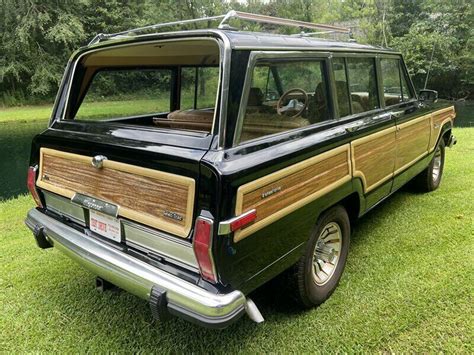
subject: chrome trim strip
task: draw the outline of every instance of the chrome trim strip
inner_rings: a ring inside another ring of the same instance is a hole
[[[239,219],[248,215],[256,212],[256,210],[252,209],[238,216],[231,218],[231,219],[220,222],[218,228],[218,235],[226,235],[231,233],[232,232],[230,227],[233,222]]]
[[[231,318],[238,317],[245,309],[246,298],[243,293],[237,290],[224,294],[215,294],[137,259],[80,232],[50,217],[35,209],[30,209],[26,221],[29,226],[42,227],[45,234],[50,242],[58,249],[95,274],[134,294],[143,299],[149,300],[152,287],[157,286],[165,291],[169,309],[178,310],[181,314],[191,316],[198,321],[208,324],[219,322],[226,317]]]

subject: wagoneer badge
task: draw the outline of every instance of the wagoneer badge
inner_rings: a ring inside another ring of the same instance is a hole
[[[113,217],[118,217],[118,210],[119,206],[103,201],[99,199],[78,193],[77,193],[71,198],[71,202],[78,205],[109,215]]]
[[[280,186],[273,188],[270,190],[262,193],[261,196],[262,199],[266,198],[276,193],[281,191],[281,186]]]
[[[183,219],[183,218],[180,214],[173,212],[165,210],[163,213],[164,216],[178,221],[182,221]]]
[[[108,159],[106,158],[108,157],[101,155],[97,155],[92,158],[92,166],[93,166],[98,169],[101,169],[103,166],[103,161]]]

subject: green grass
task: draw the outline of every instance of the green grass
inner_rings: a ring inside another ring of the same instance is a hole
[[[143,100],[133,100],[111,101],[84,103],[79,112],[80,117],[96,118],[107,117],[121,117],[141,114],[153,112],[167,111],[165,100]],[[46,120],[50,118],[52,110],[52,106],[29,106],[0,109],[0,123],[16,121],[23,122],[30,122]]]
[[[159,112],[165,112],[169,110],[169,100],[163,99],[128,99],[127,100],[88,102],[83,104],[78,112],[77,119],[94,119],[103,118],[122,117]],[[5,108],[0,108],[0,123],[13,122],[28,122],[43,121],[47,120],[51,117],[52,109],[52,105],[46,105],[42,106],[28,106]],[[199,100],[199,107],[210,107],[214,106],[214,97],[206,97]],[[192,108],[193,102],[189,96],[184,97],[181,104],[183,108]]]
[[[254,353],[269,352],[456,352],[473,353],[474,217],[474,129],[456,129],[459,145],[447,151],[444,177],[440,189],[430,194],[417,194],[405,189],[397,193],[360,221],[355,228],[346,269],[338,288],[331,298],[319,308],[301,312],[289,301],[278,282],[263,286],[252,295],[267,321],[258,325],[244,318],[224,331],[205,330],[176,318],[164,324],[153,321],[146,302],[124,292],[98,293],[94,288],[94,276],[54,249],[42,250],[37,248],[29,231],[23,225],[23,219],[32,202],[28,196],[22,196],[0,204],[0,351],[17,352],[32,351],[89,352],[205,352],[209,351]]]

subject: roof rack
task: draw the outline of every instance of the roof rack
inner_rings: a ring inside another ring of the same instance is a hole
[[[303,31],[304,29],[319,30],[318,35],[323,34],[338,33],[347,34],[352,39],[352,33],[350,28],[336,26],[324,24],[319,24],[270,16],[249,13],[231,10],[227,14],[193,19],[162,23],[137,28],[111,34],[107,34],[101,33],[96,35],[88,44],[91,45],[101,41],[139,35],[141,33],[166,27],[174,26],[178,26],[207,21],[221,21],[217,27],[219,29],[234,29],[227,23],[232,19],[238,19],[252,22],[279,25],[282,26],[296,27]],[[305,35],[304,31],[301,35]]]

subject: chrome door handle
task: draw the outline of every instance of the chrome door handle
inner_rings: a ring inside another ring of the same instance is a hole
[[[392,114],[390,111],[389,113],[385,113],[375,116],[374,116],[370,119],[375,120],[379,120],[389,118],[391,118]]]
[[[405,113],[405,111],[403,110],[399,111],[395,111],[391,112],[391,115],[396,118],[398,118],[402,117]]]

